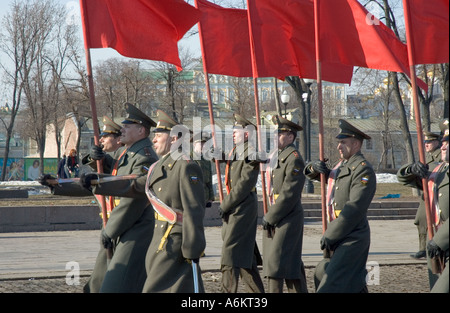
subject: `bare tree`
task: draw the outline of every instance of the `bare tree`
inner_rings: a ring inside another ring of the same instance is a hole
[[[2,30],[0,42],[0,48],[4,53],[12,64],[11,68],[4,64],[1,65],[7,84],[11,86],[11,113],[9,121],[2,119],[2,123],[6,130],[6,145],[3,160],[7,160],[9,155],[9,144],[15,124],[15,120],[22,102],[22,97],[32,83],[37,84],[40,82],[33,79],[35,66],[37,62],[38,54],[41,47],[38,43],[45,34],[47,28],[43,20],[44,25],[38,22],[41,17],[39,8],[47,4],[36,1],[32,3],[28,2],[24,2],[14,1],[11,6],[11,11],[7,13],[2,21]],[[7,161],[5,161],[2,169],[1,180],[5,179]],[[43,165],[41,161],[41,170]]]

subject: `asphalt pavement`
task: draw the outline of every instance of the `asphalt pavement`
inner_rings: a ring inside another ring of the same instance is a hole
[[[74,231],[31,232],[13,233],[0,233],[0,280],[66,276],[70,271],[79,270],[80,275],[89,275],[94,267],[95,259],[100,248],[100,230],[82,230]],[[412,220],[373,220],[369,222],[371,229],[371,244],[368,261],[378,265],[393,264],[409,264],[413,263],[426,264],[425,260],[415,260],[409,256],[418,250],[418,238],[417,229]],[[314,267],[322,258],[322,253],[319,246],[322,230],[321,223],[309,223],[304,226],[303,249],[303,261],[306,267]],[[203,271],[214,271],[220,269],[220,259],[222,242],[221,235],[221,227],[205,227],[207,244],[204,257],[200,259],[200,265]],[[263,230],[258,226],[257,237],[257,242],[262,254],[262,242]]]

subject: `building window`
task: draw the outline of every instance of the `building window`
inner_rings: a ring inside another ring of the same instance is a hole
[[[373,150],[373,145],[371,140],[367,140],[365,141],[366,143],[366,150]]]

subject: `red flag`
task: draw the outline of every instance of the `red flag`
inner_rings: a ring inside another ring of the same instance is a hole
[[[198,10],[182,0],[102,0],[80,0],[81,12],[83,27],[87,48],[113,48],[121,54],[128,57],[164,61],[175,65],[181,71],[181,62],[178,55],[178,48],[177,43],[190,28],[198,21],[200,14]]]
[[[239,77],[252,77],[251,56],[247,15],[247,10],[239,9],[224,8],[204,0],[196,0],[196,6],[202,14],[200,20],[200,36],[202,45],[204,61],[206,65],[207,72],[213,74],[225,75]]]
[[[248,0],[249,23],[251,30],[251,43],[254,49],[255,56],[254,73],[255,77],[264,77],[273,76],[277,77],[292,76],[315,79],[317,78],[316,71],[314,19],[314,5],[313,0],[287,0],[283,1],[263,0]],[[344,65],[339,62],[322,61],[322,79],[328,81],[342,83],[350,83],[353,72],[353,66]]]
[[[320,25],[321,59],[333,62],[340,62],[344,64],[388,71],[401,72],[409,74],[409,64],[408,59],[407,46],[398,39],[392,30],[372,15],[356,0],[320,0]],[[426,90],[428,86],[423,82],[418,80],[419,86]]]
[[[407,0],[408,2],[411,25],[411,33],[413,37],[414,63],[417,64],[449,63],[449,0]],[[405,19],[408,14],[405,9]]]

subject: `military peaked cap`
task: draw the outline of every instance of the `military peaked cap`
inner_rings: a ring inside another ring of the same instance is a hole
[[[126,115],[125,120],[121,122],[123,123],[121,124],[138,124],[143,126],[149,129],[156,126],[156,124],[153,120],[140,110],[136,107],[129,103],[125,103]]]
[[[152,132],[161,132],[166,131],[170,132],[174,126],[178,125],[179,123],[177,122],[172,118],[165,112],[161,110],[157,110],[157,114],[158,120],[155,128]]]
[[[450,120],[446,119],[440,123],[440,127],[442,136],[442,141],[449,141],[449,121]]]
[[[121,135],[121,126],[113,121],[108,117],[107,116],[103,116],[103,121],[102,119],[103,125],[102,132],[100,133],[100,137],[105,136],[111,134],[117,135]]]
[[[341,119],[339,119],[339,126],[341,130],[339,134],[335,137],[338,139],[348,138],[350,137],[355,138],[360,140],[367,139],[371,139],[371,137],[361,131],[346,121]]]
[[[440,138],[440,134],[436,134],[431,132],[424,132],[424,141],[427,142],[435,140],[439,140]]]
[[[234,114],[235,123],[234,126],[239,127],[245,128],[246,126],[251,125],[256,128],[256,126],[252,123],[243,117],[237,114]]]
[[[303,128],[299,125],[283,117],[278,115],[274,115],[272,118],[272,120],[278,127],[278,131],[280,132],[284,131],[295,132],[303,130]]]

